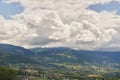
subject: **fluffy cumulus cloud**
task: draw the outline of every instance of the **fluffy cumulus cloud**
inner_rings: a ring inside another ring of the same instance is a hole
[[[11,19],[8,20],[1,16],[0,19],[0,42],[3,43],[8,43],[22,46],[27,47],[34,47],[38,46],[43,47],[58,47],[60,46],[73,48],[80,49],[94,49],[103,46],[103,44],[107,44],[111,41],[113,40],[113,36],[119,36],[116,34],[119,34],[120,16],[115,14],[116,13],[112,12],[103,11],[99,13],[89,9],[88,7],[91,5],[96,4],[104,4],[109,2],[113,0],[5,0],[5,2],[10,3],[16,2],[20,2],[24,9],[22,13],[14,15]]]

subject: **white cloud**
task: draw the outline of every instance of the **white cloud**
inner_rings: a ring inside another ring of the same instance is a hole
[[[88,6],[94,4],[102,3],[102,4],[112,1],[110,0],[7,0],[5,1],[15,2],[19,2],[23,5],[24,9],[24,11],[20,14],[14,15],[12,20],[7,20],[2,17],[0,19],[0,42],[3,43],[10,43],[18,45],[21,45],[26,47],[39,46],[49,47],[62,46],[80,49],[93,49],[102,46],[102,45],[111,41],[114,35],[117,35],[120,23],[120,16],[119,16],[114,13],[112,13],[104,11],[100,13],[98,13],[92,10],[87,9]]]

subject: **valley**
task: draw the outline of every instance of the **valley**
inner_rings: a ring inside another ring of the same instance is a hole
[[[0,44],[0,64],[1,66],[5,66],[17,71],[18,79],[19,80],[120,80],[120,62],[119,55],[120,57],[120,52],[114,52],[96,51],[78,50],[76,50],[68,48],[61,47],[55,48],[38,48],[26,49],[22,47],[18,46],[11,45],[7,44]]]

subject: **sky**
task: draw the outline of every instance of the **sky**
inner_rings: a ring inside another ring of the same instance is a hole
[[[28,48],[37,47],[67,47],[75,49],[94,50],[112,50],[116,51],[120,50],[120,35],[119,37],[120,31],[120,0],[0,0],[0,43],[11,44],[21,46]]]
[[[22,5],[21,7],[20,3],[17,2],[9,4],[10,3],[6,3],[2,0],[0,0],[0,15],[5,17],[6,19],[10,19],[11,16],[17,14],[21,13],[23,10]]]
[[[120,10],[119,6],[120,8],[120,3],[118,3],[118,2],[113,0],[113,1],[110,2],[105,4],[96,4],[89,6],[89,8],[98,12],[101,12],[105,10],[105,11],[114,12],[115,11],[117,15],[120,15]]]

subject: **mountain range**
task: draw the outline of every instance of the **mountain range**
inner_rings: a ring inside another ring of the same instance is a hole
[[[119,67],[120,69],[120,52],[118,51],[119,52],[112,51],[108,52],[110,51],[96,51],[80,50],[76,50],[68,48],[63,47],[49,48],[36,48],[26,49],[22,47],[18,46],[16,46],[8,44],[0,44],[0,65],[16,64],[20,63],[31,64],[37,64],[47,66],[53,67],[53,66],[57,67],[58,66],[63,66],[63,64],[70,65],[89,65],[106,66]]]

